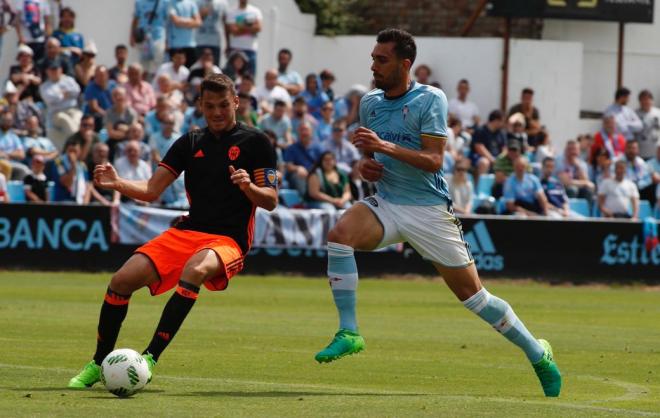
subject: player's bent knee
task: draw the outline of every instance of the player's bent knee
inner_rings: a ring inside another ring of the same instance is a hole
[[[343,223],[339,222],[328,232],[328,242],[332,242],[353,247],[355,244],[351,238],[351,233],[350,229],[346,227]]]
[[[112,276],[109,286],[111,290],[121,295],[130,295],[134,292],[145,285],[145,284],[136,282],[136,280],[132,280],[131,275],[125,273],[120,270]]]

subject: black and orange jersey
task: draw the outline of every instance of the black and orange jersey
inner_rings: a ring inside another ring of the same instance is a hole
[[[177,224],[176,228],[232,237],[246,254],[249,249],[253,236],[255,207],[238,186],[233,184],[230,178],[229,168],[230,164],[237,170],[242,168],[250,174],[252,182],[261,187],[277,187],[276,154],[268,138],[260,131],[238,122],[234,128],[218,136],[213,135],[208,129],[193,131],[184,135],[173,144],[159,165],[169,170],[177,177],[185,171],[185,186],[190,206],[189,216],[185,217]]]

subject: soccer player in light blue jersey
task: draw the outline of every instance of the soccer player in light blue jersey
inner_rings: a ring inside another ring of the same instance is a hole
[[[359,163],[360,174],[367,180],[377,182],[377,194],[358,203],[347,211],[328,234],[328,277],[340,319],[339,329],[331,343],[314,357],[320,362],[330,362],[363,350],[366,343],[358,331],[355,309],[358,273],[353,250],[371,251],[394,243],[406,241],[436,268],[450,288],[465,307],[483,319],[510,341],[522,349],[532,364],[546,396],[558,396],[561,388],[561,376],[552,355],[552,349],[547,341],[535,339],[507,302],[491,294],[482,286],[468,244],[464,241],[460,222],[454,215],[442,168],[447,126],[447,100],[442,90],[412,81],[409,73],[416,56],[416,43],[409,33],[398,29],[388,29],[379,33],[372,54],[372,70],[376,88],[362,98],[360,106],[360,127],[356,131],[353,142],[366,155]]]

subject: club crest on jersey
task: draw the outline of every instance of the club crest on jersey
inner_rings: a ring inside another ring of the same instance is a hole
[[[240,148],[237,146],[231,146],[228,152],[228,156],[229,160],[234,161],[239,157],[240,153]]]
[[[404,121],[406,120],[409,110],[408,106],[406,105],[405,104],[402,110],[403,117]]]

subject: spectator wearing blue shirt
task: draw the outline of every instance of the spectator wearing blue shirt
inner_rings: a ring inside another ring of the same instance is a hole
[[[79,204],[87,204],[90,199],[89,177],[85,163],[80,160],[80,155],[81,149],[79,143],[74,141],[67,141],[64,147],[63,153],[58,157],[49,163],[46,171],[48,180],[55,182],[54,195],[54,202],[71,202]]]
[[[276,146],[281,149],[285,149],[294,143],[291,133],[292,127],[290,119],[286,114],[287,107],[286,103],[280,100],[275,100],[273,112],[265,116],[260,122],[259,126],[263,131],[270,130],[276,135]]]
[[[226,0],[196,0],[202,22],[200,27],[196,30],[197,54],[198,59],[205,49],[211,49],[214,57],[213,61],[216,66],[220,66],[220,56],[222,49],[222,40],[219,27],[222,22],[223,28],[226,23],[226,17],[228,10],[228,6]],[[228,34],[225,28],[225,35],[228,42]]]
[[[59,16],[59,28],[53,32],[53,37],[57,38],[60,42],[63,52],[70,57],[71,63],[74,65],[80,60],[84,46],[84,39],[83,35],[75,30],[75,25],[76,13],[69,7],[65,7],[61,9]]]
[[[328,141],[332,138],[332,133],[333,125],[335,121],[334,116],[334,105],[330,100],[322,105],[321,110],[321,114],[322,118],[320,119],[315,131],[315,136],[319,141],[322,146]]]
[[[539,180],[535,175],[528,173],[528,160],[524,157],[519,157],[514,163],[514,173],[507,180],[504,185],[503,197],[506,203],[506,208],[509,213],[521,216],[530,216],[547,215],[548,211],[548,203],[542,186]]]
[[[542,172],[541,184],[549,204],[548,205],[548,215],[555,217],[566,217],[570,216],[569,201],[565,189],[559,180],[554,176],[555,166],[554,158],[550,157],[546,157],[542,162]]]
[[[27,134],[23,139],[23,144],[26,154],[26,161],[29,165],[32,159],[38,155],[42,157],[46,162],[55,158],[58,156],[59,152],[53,142],[48,138],[40,135],[41,127],[37,116],[30,116],[26,121]]]
[[[196,60],[196,47],[195,30],[202,25],[202,21],[197,4],[195,0],[170,0],[169,5],[168,14],[169,20],[167,28],[167,45],[170,51],[177,50],[182,50],[186,56],[186,67],[191,67]]]
[[[135,0],[135,6],[131,25],[130,38],[130,47],[139,47],[140,62],[145,72],[149,77],[153,76],[158,68],[164,60],[164,56],[166,39],[165,35],[166,31],[165,27],[168,20],[168,0]],[[139,39],[136,35],[143,35],[143,39]]]
[[[329,102],[329,98],[321,89],[321,85],[318,75],[311,73],[305,77],[305,90],[301,93],[300,97],[304,98],[307,104],[309,112],[316,120],[320,120],[322,118],[321,113],[321,108],[325,103]]]
[[[352,170],[353,164],[360,159],[360,154],[356,147],[347,139],[346,132],[346,123],[340,120],[334,122],[332,126],[332,135],[322,146],[325,151],[329,151],[334,154],[338,167],[346,173],[350,173]]]
[[[21,162],[25,159],[25,152],[20,138],[13,132],[12,128],[14,120],[12,112],[6,111],[0,117],[0,160],[3,160],[11,166],[11,180],[22,180],[30,171],[28,167]]]
[[[299,191],[301,195],[305,196],[307,179],[310,170],[319,159],[321,153],[321,149],[313,143],[312,132],[312,128],[310,124],[305,122],[301,122],[298,127],[298,140],[292,145],[287,148],[284,153],[284,159],[286,163],[287,178],[290,185]]]
[[[300,94],[304,87],[302,78],[298,72],[288,69],[292,59],[292,53],[289,49],[283,48],[278,53],[278,74],[277,81],[279,85],[287,90],[291,97],[295,97]]]
[[[477,174],[480,175],[488,173],[493,165],[497,156],[502,153],[507,142],[506,132],[503,130],[504,124],[503,114],[498,110],[494,110],[489,115],[488,122],[475,130],[470,147],[470,157],[473,164],[477,169]]]
[[[84,114],[92,114],[95,119],[95,127],[97,132],[101,130],[103,126],[103,120],[107,112],[112,106],[112,97],[111,93],[115,86],[115,82],[109,79],[109,74],[107,68],[101,65],[96,68],[95,74],[93,79],[86,87],[84,91],[84,101],[85,99]]]

